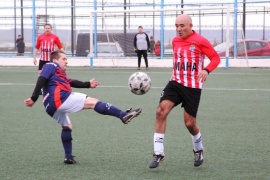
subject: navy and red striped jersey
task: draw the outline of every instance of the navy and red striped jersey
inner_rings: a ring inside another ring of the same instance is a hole
[[[202,89],[203,83],[197,78],[200,71],[204,69],[204,59],[206,55],[209,58],[210,62],[206,68],[211,72],[217,67],[220,62],[220,58],[212,46],[209,41],[199,34],[194,31],[191,35],[184,39],[179,36],[175,37],[172,42],[173,52],[173,68],[172,75],[170,80],[175,81],[187,87],[192,88]]]
[[[40,60],[45,61],[50,61],[50,55],[55,49],[55,44],[60,50],[62,47],[59,37],[53,34],[48,34],[48,35],[44,33],[45,34],[42,34],[38,37],[36,45],[36,49],[40,49]]]
[[[65,71],[56,63],[51,62],[53,63],[48,63],[44,65],[42,71],[40,75],[48,79],[47,83],[44,85],[43,90],[44,97],[43,99],[43,103],[46,109],[46,111],[50,116],[54,116],[53,115],[58,108],[62,105],[67,98],[68,98],[72,91],[70,84],[72,80],[68,78]]]

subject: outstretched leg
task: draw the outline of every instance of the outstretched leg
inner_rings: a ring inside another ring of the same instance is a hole
[[[108,115],[116,117],[122,120],[123,123],[126,124],[130,122],[131,120],[132,119],[140,114],[142,110],[141,108],[132,109],[126,110],[128,111],[123,111],[109,103],[102,102],[95,98],[93,98],[87,97],[85,101],[84,109],[93,109],[98,113],[102,114],[103,115]]]

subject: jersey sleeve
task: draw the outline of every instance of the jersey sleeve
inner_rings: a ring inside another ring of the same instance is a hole
[[[38,49],[40,48],[40,35],[37,40],[35,48]]]
[[[150,47],[150,43],[148,35],[145,33],[146,37],[147,45],[148,46],[147,49],[151,48]]]
[[[71,87],[80,88],[90,88],[91,86],[90,81],[85,81],[85,82],[73,79],[69,79],[69,83]]]
[[[134,37],[133,44],[135,49],[137,49],[137,33]]]
[[[205,68],[211,72],[218,66],[220,62],[220,58],[216,51],[214,49],[211,44],[208,40],[204,38],[201,43],[201,47],[202,53],[208,57],[210,61],[210,63]]]
[[[32,94],[31,99],[35,102],[36,102],[39,96],[39,94],[41,90],[41,89],[47,81],[47,79],[42,76],[39,76],[34,90]]]

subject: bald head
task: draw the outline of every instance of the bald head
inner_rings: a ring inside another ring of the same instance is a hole
[[[186,14],[183,14],[179,15],[176,19],[176,23],[178,21],[182,22],[186,22],[187,23],[192,24],[192,20],[190,16]]]
[[[183,39],[187,38],[189,35],[193,33],[192,28],[193,27],[192,20],[190,16],[186,14],[182,14],[178,16],[175,21],[176,30],[179,36]]]

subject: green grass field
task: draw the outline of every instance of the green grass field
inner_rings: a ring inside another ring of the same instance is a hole
[[[163,180],[220,179],[229,180],[234,179],[253,180],[270,179],[270,160],[269,156],[270,150],[270,125],[269,121],[270,107],[270,69],[218,69],[210,75],[205,83],[198,114],[197,120],[202,132],[205,151],[205,160],[203,165],[197,169],[193,165],[193,156],[191,138],[183,123],[183,110],[180,106],[175,108],[168,117],[167,130],[164,143],[165,147],[166,160],[156,169],[152,170],[148,168],[149,163],[152,158],[155,111],[158,104],[160,92],[171,76],[171,69],[154,68],[147,72],[152,80],[152,86],[149,92],[142,96],[133,95],[129,90],[127,84],[128,77],[135,71],[134,69],[98,68],[91,69],[87,67],[69,67],[67,73],[69,77],[81,80],[89,80],[93,77],[101,83],[100,87],[93,89],[74,89],[74,91],[82,92],[105,102],[109,102],[122,109],[133,107],[143,107],[143,113],[126,126],[119,120],[113,117],[100,115],[90,110],[86,110],[80,113],[70,114],[73,124],[73,152],[79,164],[72,165],[63,165],[63,150],[60,137],[61,128],[51,117],[46,114],[40,97],[33,108],[24,107],[23,100],[31,96],[37,77],[37,67],[0,67],[0,138],[0,180],[29,180],[96,179],[105,180],[109,179],[122,180],[143,180],[148,179]]]

